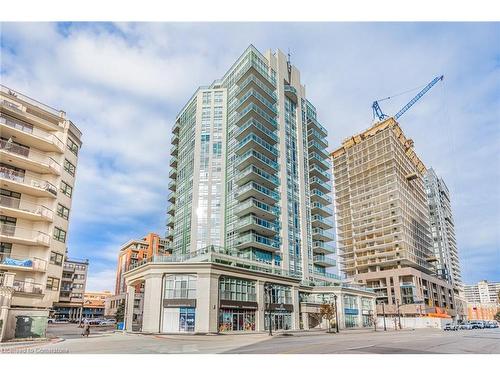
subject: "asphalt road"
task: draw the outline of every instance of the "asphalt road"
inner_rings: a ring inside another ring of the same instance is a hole
[[[90,353],[94,354],[135,353],[167,353],[186,354],[190,353],[277,354],[364,354],[389,354],[482,353],[493,353],[500,354],[500,329],[445,332],[434,329],[423,329],[412,331],[389,331],[385,332],[361,331],[346,331],[339,334],[328,334],[323,331],[305,332],[296,332],[291,335],[277,335],[270,337],[266,334],[214,335],[147,335],[116,332],[109,328],[95,328],[88,339],[81,336],[81,329],[68,325],[64,327],[51,327],[49,334],[54,338],[49,342],[32,344],[37,350],[26,351],[30,344],[16,345],[12,346],[1,344],[2,353],[30,352],[41,353]]]

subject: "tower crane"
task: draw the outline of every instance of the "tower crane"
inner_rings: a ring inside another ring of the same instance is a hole
[[[400,110],[392,117],[396,120],[400,117],[428,91],[438,82],[444,80],[444,75],[436,77],[429,83],[412,99]],[[372,105],[373,114],[374,118],[377,117],[381,121],[386,119],[390,117],[383,113],[378,102],[390,99],[392,97],[388,97],[383,99],[379,99],[378,101],[374,101]]]

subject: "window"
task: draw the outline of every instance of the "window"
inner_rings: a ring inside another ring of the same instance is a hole
[[[46,288],[50,290],[57,291],[59,290],[59,285],[60,281],[58,278],[48,277],[47,278]]]
[[[57,209],[57,215],[67,220],[69,219],[69,209],[64,206],[60,204],[58,204]]]
[[[67,148],[76,156],[78,156],[78,150],[79,148],[77,144],[72,139],[68,137],[67,142]]]
[[[256,301],[255,282],[247,280],[227,277],[222,277],[220,281],[220,298],[222,299],[238,301]]]
[[[55,252],[51,252],[50,261],[51,264],[54,264],[59,266],[62,265],[63,259],[63,255]]]
[[[67,196],[71,198],[72,197],[72,193],[73,189],[70,185],[63,181],[61,181],[61,184],[60,191]]]
[[[64,161],[64,170],[70,174],[71,176],[75,176],[76,167],[70,162],[66,159]]]
[[[55,227],[54,230],[53,238],[59,241],[64,242],[66,241],[66,231],[63,230],[57,227]]]
[[[190,275],[171,275],[166,278],[165,283],[165,299],[196,299],[196,276]]]

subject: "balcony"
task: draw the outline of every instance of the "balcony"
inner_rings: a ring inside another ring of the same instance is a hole
[[[245,185],[238,189],[237,199],[241,202],[251,197],[253,197],[267,204],[271,205],[279,201],[279,193],[273,190],[268,189],[254,182],[252,182],[246,185]]]
[[[310,166],[319,166],[321,169],[326,170],[330,170],[331,166],[328,158],[324,158],[315,152],[311,152],[309,155],[309,162]]]
[[[235,77],[236,84],[242,87],[244,82],[248,79],[249,76],[254,76],[264,85],[270,90],[275,90],[276,80],[272,77],[264,69],[256,60],[258,60],[252,57],[244,64],[241,69],[239,74]]]
[[[174,226],[174,220],[175,222],[174,216],[169,216],[167,220],[167,226],[171,228],[175,227]]]
[[[173,215],[175,212],[175,204],[170,204],[167,210],[167,213],[171,215]]]
[[[284,87],[284,92],[286,96],[292,100],[292,101],[297,102],[297,91],[293,86],[285,84]]]
[[[61,170],[61,165],[52,158],[43,153],[36,150],[35,149],[20,145],[0,139],[0,151],[5,155],[1,157],[17,167],[31,170],[37,173],[54,173],[60,176]]]
[[[33,126],[34,125],[28,123],[0,113],[0,127],[3,138],[15,138],[18,143],[25,143],[33,146],[40,150],[50,152],[63,152],[64,148],[64,143],[55,135]]]
[[[311,189],[316,189],[326,194],[330,193],[332,191],[332,187],[330,183],[325,182],[321,179],[317,177],[312,177],[310,180],[310,185]]]
[[[236,124],[241,126],[249,120],[254,119],[260,123],[268,128],[272,133],[277,127],[277,122],[275,118],[271,116],[254,103],[250,103],[249,105],[242,110],[236,120]]]
[[[329,155],[326,147],[325,147],[320,143],[315,140],[311,140],[313,141],[309,141],[308,148],[309,151],[313,151],[315,152],[325,159],[330,157],[330,155]]]
[[[321,137],[322,138],[326,138],[328,134],[327,130],[315,119],[313,118],[308,118],[308,128],[317,131]]]
[[[333,245],[324,243],[323,241],[313,241],[313,253],[320,254],[333,254],[335,253],[335,249]]]
[[[173,168],[176,168],[177,167],[177,163],[178,161],[177,157],[173,156],[170,160],[170,161],[169,165]]]
[[[171,168],[169,174],[169,178],[173,179],[175,180],[177,176],[177,169],[175,168]]]
[[[277,97],[274,91],[264,84],[254,75],[250,75],[245,81],[240,84],[237,91],[235,92],[235,96],[239,99],[241,99],[249,89],[253,89],[257,91],[269,101],[275,104]]]
[[[318,202],[324,205],[328,205],[332,204],[332,199],[329,195],[325,194],[317,189],[312,189],[310,193],[311,195],[311,200],[314,201]]]
[[[313,241],[321,241],[328,242],[333,240],[334,236],[332,232],[324,230],[325,229],[319,228],[313,228],[312,233],[312,237]]]
[[[277,222],[273,222],[265,220],[253,215],[249,215],[241,219],[238,223],[238,231],[241,233],[247,232],[251,230],[255,233],[265,236],[275,236],[279,230],[279,225]]]
[[[172,129],[173,134],[177,134],[178,135],[180,128],[179,122],[176,121],[174,125],[173,130]]]
[[[254,149],[257,151],[270,158],[277,158],[279,154],[277,149],[273,146],[265,141],[254,133],[249,133],[245,138],[241,140],[237,149],[236,152],[238,155],[242,155],[252,149]]]
[[[20,294],[41,295],[43,295],[43,288],[42,284],[31,282],[33,281],[23,280],[14,280],[13,285],[14,292]]]
[[[277,114],[276,106],[268,100],[256,90],[249,89],[236,104],[236,109],[239,113],[243,108],[252,103],[256,105],[270,116],[276,116]]]
[[[236,208],[236,215],[240,217],[245,216],[249,214],[255,214],[265,219],[270,220],[275,220],[279,215],[279,208],[264,203],[258,200],[254,199],[250,199],[240,204]]]
[[[254,119],[251,119],[239,127],[238,131],[236,132],[235,137],[238,141],[240,141],[253,132],[255,134],[271,145],[275,145],[279,141],[278,137],[275,133],[264,126],[259,122]]]
[[[29,172],[23,173],[10,168],[8,166],[0,164],[0,178],[4,187],[10,190],[40,197],[48,197],[53,198],[57,196],[57,190],[55,186],[49,182],[36,177],[33,173]]]
[[[176,191],[176,182],[177,181],[174,180],[170,181],[168,185],[168,189],[174,192]]]
[[[319,215],[313,215],[312,218],[312,226],[314,227],[318,227],[324,229],[329,229],[333,228],[334,225],[333,220],[326,218],[323,217]]]
[[[339,281],[342,279],[337,275],[332,273],[324,272],[326,273],[318,272],[313,272],[313,274],[314,276],[324,280],[324,279],[329,280],[335,281]]]
[[[314,129],[309,129],[307,133],[307,138],[309,142],[314,141],[318,142],[320,146],[321,146],[325,149],[329,148],[328,147],[328,143],[326,139],[326,137],[324,137],[318,132]]]
[[[177,157],[178,155],[178,146],[176,145],[174,145],[171,150],[170,154],[173,156]]]
[[[13,256],[10,254],[0,253],[0,270],[11,271],[25,271],[42,272],[46,272],[47,264],[46,260],[34,257],[29,257]]]
[[[315,165],[311,166],[309,170],[310,177],[316,177],[324,181],[325,182],[330,182],[332,178],[331,174],[323,169]]]
[[[242,155],[238,159],[238,169],[241,171],[250,166],[250,165],[254,165],[263,170],[269,173],[274,175],[279,169],[278,163],[272,160],[259,152],[252,149]]]
[[[1,223],[0,226],[0,240],[3,242],[7,242],[26,245],[34,245],[49,246],[50,242],[50,238],[48,234],[38,231],[24,228],[13,225]]]
[[[312,202],[311,209],[311,214],[314,215],[318,214],[326,217],[333,216],[333,210],[330,208],[321,204],[322,203],[316,202]]]
[[[53,211],[48,208],[47,207],[16,198],[0,195],[0,214],[8,216],[12,216],[18,218],[37,221],[42,220],[53,221]]]
[[[236,175],[235,178],[236,183],[240,186],[245,185],[250,182],[254,181],[272,190],[273,189],[279,186],[279,179],[275,176],[268,173],[260,169],[253,165],[250,166]]]
[[[335,267],[336,265],[336,261],[333,259],[331,259],[323,255],[315,255],[313,258],[313,262],[318,265],[326,267]]]
[[[176,192],[172,192],[168,194],[168,202],[173,203],[175,203],[176,199]]]
[[[249,233],[242,236],[237,239],[236,247],[240,249],[249,248],[251,247],[261,249],[261,250],[274,252],[279,251],[280,247],[279,242],[269,238],[259,235],[255,233]]]
[[[179,141],[179,138],[177,134],[174,134],[172,138],[171,144],[172,143],[174,145],[178,145]]]

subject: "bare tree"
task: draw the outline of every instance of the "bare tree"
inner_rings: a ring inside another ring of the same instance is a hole
[[[328,331],[330,334],[331,330],[331,322],[332,320],[335,316],[335,310],[332,304],[323,303],[320,307],[320,316],[328,321]]]

